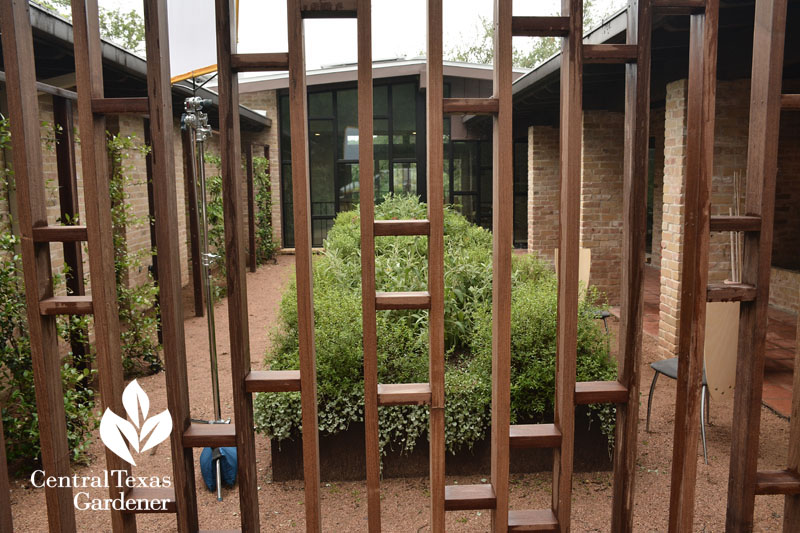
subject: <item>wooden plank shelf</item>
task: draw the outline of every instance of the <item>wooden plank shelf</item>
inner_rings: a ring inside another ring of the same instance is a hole
[[[182,441],[184,448],[225,447],[231,447],[236,446],[235,424],[214,424],[191,423],[188,429],[184,432]]]
[[[494,489],[491,484],[477,484],[475,485],[450,485],[445,487],[445,511],[451,511],[470,510],[493,509],[496,507],[496,498]]]
[[[756,298],[757,290],[755,286],[749,284],[739,283],[720,283],[716,284],[709,284],[707,288],[707,302],[752,301]]]
[[[91,102],[92,112],[96,114],[116,115],[123,114],[149,114],[149,102],[147,97],[132,97],[130,98],[92,98]]]
[[[32,234],[34,242],[84,242],[88,240],[88,234],[86,226],[71,225],[73,226],[47,226],[33,227]]]
[[[714,232],[735,231],[744,231],[753,232],[760,231],[761,227],[761,217],[757,216],[710,216],[710,231]]]
[[[513,510],[509,511],[508,522],[508,532],[559,532],[558,520],[551,509],[538,509],[536,510]]]
[[[423,309],[430,309],[431,297],[429,291],[418,291],[414,292],[376,292],[375,302],[377,310]]]
[[[499,110],[499,100],[496,98],[443,98],[443,104],[442,108],[445,115],[490,115],[497,114]]]
[[[39,302],[39,306],[40,314],[46,316],[69,315],[84,315],[93,314],[93,304],[91,296],[85,295],[78,296],[56,296],[44,299]]]
[[[249,393],[262,392],[279,392],[300,391],[301,387],[300,370],[271,370],[269,371],[252,371],[245,377],[245,391]]]
[[[556,448],[561,445],[562,435],[560,430],[553,424],[526,424],[522,425],[510,425],[510,446],[513,448]]]
[[[784,110],[800,110],[800,94],[781,94],[781,108]]]
[[[302,19],[313,18],[357,18],[357,0],[301,0],[301,5],[300,10]]]
[[[575,403],[579,405],[601,403],[626,403],[628,399],[628,392],[626,387],[617,381],[589,381],[587,382],[577,382],[575,389]]]
[[[430,235],[430,222],[427,220],[379,220],[374,222],[374,236],[405,236],[426,235]]]
[[[638,56],[638,52],[637,45],[631,44],[600,44],[596,45],[583,45],[584,63],[636,63]]]
[[[160,487],[156,488],[144,487],[137,487],[129,490],[125,495],[125,500],[145,500],[149,501],[158,500],[166,500],[166,504],[162,506],[159,502],[159,509],[138,509],[132,510],[123,508],[122,512],[128,514],[174,513],[178,512],[175,499],[175,493],[173,488]],[[142,508],[145,505],[141,504]]]
[[[231,54],[231,63],[232,69],[236,72],[256,72],[279,71],[287,71],[289,63],[288,53],[249,53],[245,54]]]
[[[569,17],[559,16],[516,16],[512,18],[512,36],[518,36],[537,37],[558,36],[563,37],[569,35]]]
[[[800,474],[789,470],[782,470],[778,471],[765,471],[757,472],[756,477],[755,491],[756,495],[796,495],[800,494]]]
[[[378,404],[382,406],[399,405],[423,405],[430,404],[431,400],[431,388],[429,383],[411,383],[407,384],[378,384]]]

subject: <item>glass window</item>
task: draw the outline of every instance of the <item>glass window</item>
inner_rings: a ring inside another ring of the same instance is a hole
[[[388,85],[382,85],[380,86],[374,86],[373,91],[373,116],[388,116]]]
[[[453,142],[453,192],[478,192],[478,162],[477,143],[471,142]]]
[[[308,94],[309,117],[314,118],[333,118],[333,92],[320,92],[318,93],[312,93]]]
[[[414,84],[400,84],[392,87],[392,142],[393,158],[416,158],[416,89]]]
[[[375,165],[376,176],[374,177],[375,183],[375,198],[377,202],[382,201],[385,196],[390,193],[390,179],[389,162],[387,159],[377,160],[376,158]]]
[[[360,197],[359,165],[356,163],[338,163],[338,191],[339,211],[346,211],[354,208],[359,201]]]
[[[478,222],[477,195],[457,195],[454,196],[454,204],[457,210],[470,221],[476,223]]]
[[[335,212],[334,183],[334,149],[333,120],[310,120],[309,125],[309,132],[310,146],[309,157],[311,181],[311,207],[312,215],[322,215],[333,216]]]
[[[338,91],[336,95],[337,105],[338,143],[338,159],[354,161],[358,159],[358,127],[357,104],[357,92],[355,88],[346,90]]]
[[[417,168],[416,163],[394,163],[393,168],[393,190],[394,194],[400,194],[404,193],[413,194],[417,194]]]

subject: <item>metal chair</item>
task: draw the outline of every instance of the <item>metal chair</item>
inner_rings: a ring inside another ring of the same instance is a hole
[[[653,395],[658,377],[662,374],[672,379],[677,379],[678,369],[678,357],[653,362],[650,366],[655,372],[650,388],[647,411],[646,427],[646,431],[649,432],[651,410]],[[701,394],[701,430],[703,450],[705,464],[708,464],[708,460],[705,428],[706,420],[710,423],[710,402],[708,398],[708,387],[704,367]]]

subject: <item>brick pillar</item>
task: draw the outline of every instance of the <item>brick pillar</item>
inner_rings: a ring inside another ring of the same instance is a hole
[[[552,262],[554,249],[558,247],[559,185],[559,129],[549,126],[531,126],[528,130],[528,251],[535,253]]]
[[[582,157],[580,246],[591,249],[590,283],[604,293],[610,305],[619,305],[621,271],[623,178],[624,113],[601,111],[583,111],[583,146]]]
[[[667,84],[664,131],[663,211],[662,220],[659,325],[659,345],[665,358],[677,353],[681,259],[684,194],[684,180],[686,160],[686,103],[687,83],[685,79]]]
[[[686,80],[678,80],[667,85],[664,138],[665,151],[661,256],[661,281],[659,343],[664,357],[671,357],[677,353],[678,317],[680,286],[680,268],[683,238],[682,232],[684,195],[686,143]],[[749,80],[718,81],[716,107],[716,123],[711,200],[711,215],[726,215],[735,204],[733,178],[735,172],[741,176],[741,193],[743,198],[745,183],[744,174],[746,167],[749,107]],[[712,233],[710,238],[709,261],[709,282],[719,282],[730,278],[730,235],[726,233]]]

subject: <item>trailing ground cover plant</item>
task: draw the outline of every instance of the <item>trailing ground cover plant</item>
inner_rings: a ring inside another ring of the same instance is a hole
[[[471,223],[451,208],[445,209],[445,239],[446,447],[452,453],[471,447],[486,436],[490,424],[491,382],[491,233]],[[339,213],[325,243],[325,253],[314,262],[314,302],[320,432],[333,435],[347,429],[350,423],[363,421],[363,374],[361,337],[360,238],[358,210]],[[538,259],[529,255],[514,257],[512,280],[512,418],[515,422],[544,421],[552,416],[554,392],[557,293],[555,275]],[[402,310],[377,313],[378,365],[379,383],[428,382],[428,346],[427,311]],[[384,291],[425,290],[427,277],[427,238],[410,236],[376,238],[376,289]],[[606,334],[594,318],[598,293],[586,290],[580,304],[577,366],[579,380],[604,380],[616,378],[616,364],[609,359]],[[409,452],[427,435],[428,410],[427,406],[398,406],[380,408],[380,442],[384,454],[389,448]],[[280,441],[298,436],[301,422],[299,393],[261,394],[256,396],[256,429]],[[266,361],[274,369],[298,369],[297,308],[294,282],[281,300],[280,317]],[[426,207],[414,196],[387,197],[376,209],[376,219],[410,219],[426,217]],[[599,419],[608,435],[611,430],[607,414]]]

